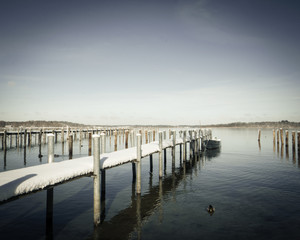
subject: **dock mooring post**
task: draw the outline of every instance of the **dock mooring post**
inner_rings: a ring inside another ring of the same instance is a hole
[[[285,132],[286,138],[285,144],[287,148],[289,144],[289,133],[287,129]]]
[[[136,192],[137,194],[141,194],[141,134],[137,134],[137,175],[136,188]]]
[[[100,224],[101,203],[100,201],[101,197],[100,190],[100,136],[95,134],[91,137],[93,137],[93,167],[94,187],[94,225],[97,226]]]
[[[88,156],[91,156],[92,152],[92,132],[87,133],[89,134],[89,138],[88,149]]]
[[[260,141],[261,137],[261,129],[259,129],[258,132],[258,141]]]
[[[183,133],[183,161],[186,161],[186,130],[184,130]]]
[[[100,170],[101,172],[101,199],[103,200],[105,199],[106,185],[106,170],[101,168]],[[100,154],[106,153],[106,134],[107,133],[103,132],[100,134],[101,138],[101,150]]]
[[[48,142],[48,163],[50,163],[54,162],[54,134],[47,134]]]
[[[73,136],[71,133],[69,136],[69,159],[72,159],[73,151]]]
[[[175,155],[176,141],[176,132],[174,129],[172,132],[172,139],[173,137],[172,142],[173,143],[172,146],[173,144],[172,151],[172,168],[175,168]]]
[[[162,134],[163,134],[160,130],[159,135],[159,151],[160,149],[159,154],[159,178],[162,178],[163,174],[162,165],[162,158],[163,142],[163,138]]]

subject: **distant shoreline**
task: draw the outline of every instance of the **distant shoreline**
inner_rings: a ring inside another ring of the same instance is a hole
[[[143,127],[153,127],[166,128],[170,127],[171,128],[178,127],[178,128],[182,127],[205,128],[282,128],[286,129],[293,128],[300,128],[300,122],[290,122],[286,120],[281,121],[277,122],[236,122],[225,124],[218,124],[196,125],[137,125],[90,125],[70,122],[64,121],[47,121],[40,120],[36,121],[0,121],[0,128],[11,127],[15,128],[18,127],[68,127],[66,126],[79,128],[86,127],[126,127],[136,127],[134,128]]]

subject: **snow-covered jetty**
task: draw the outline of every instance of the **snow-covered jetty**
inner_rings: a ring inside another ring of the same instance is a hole
[[[0,173],[0,203],[6,202],[27,194],[48,188],[82,176],[92,175],[97,183],[100,190],[100,181],[105,181],[105,169],[111,168],[120,165],[131,162],[137,164],[137,170],[132,173],[137,175],[137,194],[140,194],[140,165],[141,159],[155,153],[159,153],[159,177],[162,177],[162,151],[170,147],[173,149],[172,154],[173,161],[175,161],[175,146],[180,144],[180,151],[183,145],[182,157],[185,162],[186,158],[186,152],[187,143],[190,142],[190,152],[196,153],[201,150],[202,137],[207,137],[199,130],[197,131],[189,131],[189,137],[186,131],[180,132],[179,138],[176,138],[176,132],[173,130],[171,139],[163,139],[162,132],[159,132],[159,141],[155,141],[147,144],[141,144],[141,135],[137,133],[137,146],[109,153],[105,153],[105,144],[100,145],[100,135],[93,135],[94,143],[93,149],[94,155],[92,156],[58,162],[53,161],[54,149],[53,145],[54,139],[54,135],[49,133],[48,154],[48,160],[49,164],[44,164],[20,169],[12,170]],[[105,143],[105,134],[101,134],[101,140]],[[94,204],[99,204],[97,200]],[[98,216],[94,223],[97,222]]]

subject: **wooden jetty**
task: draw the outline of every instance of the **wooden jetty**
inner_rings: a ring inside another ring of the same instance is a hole
[[[108,132],[103,130],[100,136],[96,131],[93,135],[89,133],[89,140],[91,135],[93,139],[93,156],[84,157],[76,159],[58,162],[54,162],[54,150],[55,134],[52,133],[48,134],[48,164],[44,164],[36,166],[7,171],[0,173],[0,204],[16,199],[22,196],[42,190],[47,189],[59,184],[84,176],[90,176],[94,178],[94,224],[99,225],[101,217],[101,195],[105,194],[105,169],[112,168],[127,163],[132,163],[132,171],[133,179],[136,183],[136,191],[137,195],[141,195],[141,159],[150,156],[150,163],[152,154],[159,153],[159,178],[163,178],[162,161],[162,155],[164,151],[164,159],[166,159],[166,148],[172,148],[172,168],[175,167],[175,147],[180,144],[180,151],[183,161],[186,161],[187,145],[190,147],[189,152],[195,155],[200,153],[203,140],[211,138],[211,130],[194,129],[189,131],[180,131],[178,135],[175,130],[170,132],[170,138],[166,140],[166,132],[158,132],[158,141],[149,141],[155,139],[155,132],[146,132],[146,143],[142,145],[142,137],[140,133],[136,133],[136,146],[113,152],[106,153],[105,140]],[[126,130],[122,131],[126,137],[127,146],[128,148],[128,134],[125,134]],[[114,132],[109,131],[110,135]],[[130,139],[133,143],[134,138]]]

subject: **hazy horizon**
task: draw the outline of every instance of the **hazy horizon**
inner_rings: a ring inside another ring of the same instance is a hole
[[[35,119],[70,121],[93,125],[200,125],[239,122],[282,121],[300,122],[299,106],[300,74],[300,2],[295,0],[285,2],[278,0],[269,1],[259,0],[248,1],[192,0],[139,1],[135,0],[87,1],[11,1],[5,0],[0,2],[0,118],[6,121],[23,121]]]

